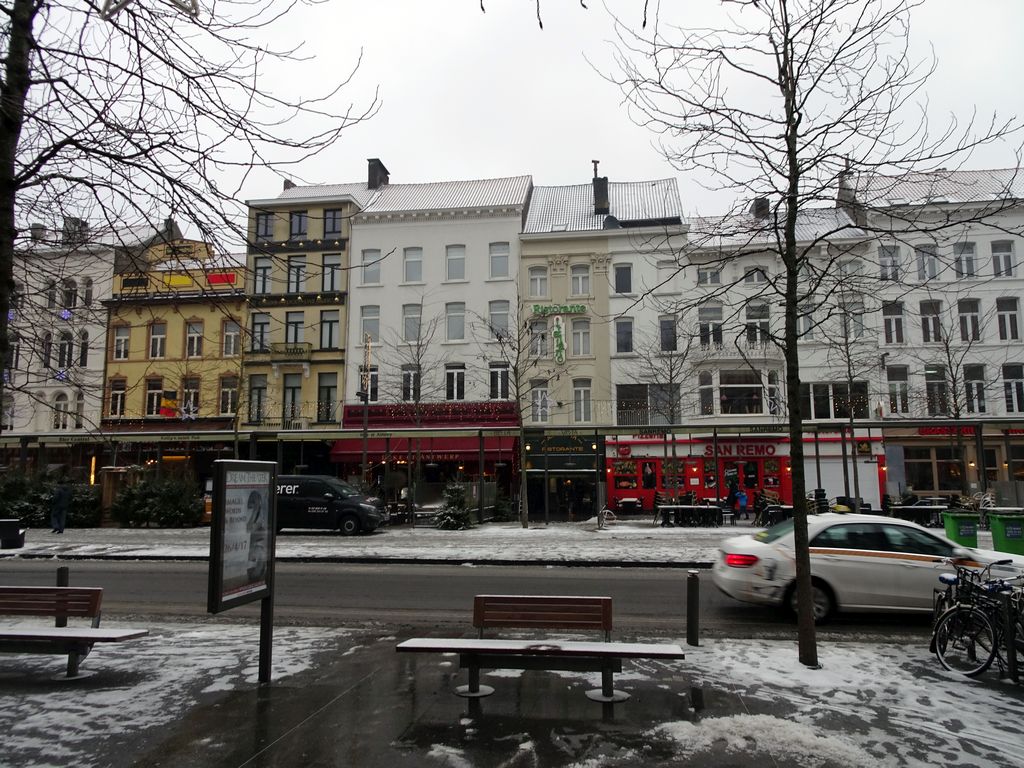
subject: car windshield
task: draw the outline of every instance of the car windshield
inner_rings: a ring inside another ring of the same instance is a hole
[[[340,495],[341,498],[347,498],[360,495],[358,490],[347,484],[339,480],[331,480],[326,483],[329,486],[330,490]]]
[[[754,535],[755,540],[766,543],[770,543],[791,533],[793,529],[793,519],[788,519],[778,523],[771,527]]]

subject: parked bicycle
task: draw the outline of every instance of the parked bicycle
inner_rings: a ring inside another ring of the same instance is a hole
[[[1024,591],[1016,584],[1022,577],[1007,580],[990,576],[993,567],[1011,564],[1009,559],[992,563],[980,570],[953,563],[956,574],[942,574],[939,578],[946,590],[937,590],[933,611],[933,630],[930,650],[935,653],[945,669],[973,677],[982,674],[996,661],[1001,674],[1006,669],[1008,653],[1024,654]],[[1007,604],[1011,613],[1014,638],[1012,650],[1007,640],[1004,611]]]

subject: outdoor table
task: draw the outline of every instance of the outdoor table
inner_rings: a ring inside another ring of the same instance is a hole
[[[890,516],[909,521],[928,527],[943,527],[941,513],[948,510],[948,506],[942,505],[897,505],[888,507]]]
[[[642,504],[640,498],[628,497],[624,497],[619,500],[618,505],[619,512],[627,513],[638,512],[642,511]]]
[[[794,510],[793,506],[789,505],[768,505],[765,512],[765,519],[764,523],[768,528],[780,522],[792,518]]]
[[[700,505],[673,505],[659,505],[658,509],[660,520],[660,526],[669,527],[673,525],[695,527],[719,527],[722,523],[722,511],[718,506]]]

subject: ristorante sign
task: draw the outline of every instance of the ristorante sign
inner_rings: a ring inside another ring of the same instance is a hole
[[[588,311],[586,305],[580,304],[541,305],[535,303],[532,308],[534,315],[545,316],[560,314],[584,314]]]

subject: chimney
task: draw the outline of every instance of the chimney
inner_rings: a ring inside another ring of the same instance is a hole
[[[33,242],[42,242],[46,236],[46,228],[44,224],[40,223],[32,223],[30,226],[31,238]]]
[[[88,228],[88,224],[82,219],[74,217],[65,217],[64,220],[62,234],[62,245],[79,245],[84,243],[87,238]]]
[[[164,220],[164,232],[165,238],[170,239],[174,238],[175,227],[175,223],[173,218],[169,217]]]
[[[368,160],[368,189],[373,190],[378,189],[380,186],[389,184],[389,172],[380,159],[372,158]]]
[[[767,219],[770,213],[770,205],[767,197],[756,197],[751,204],[749,211],[756,219]]]
[[[283,179],[283,191],[287,191],[296,187],[295,183],[289,179]]]
[[[850,164],[848,160],[846,166],[839,174],[838,181],[838,188],[835,207],[844,211],[859,226],[865,226],[867,222],[863,207],[859,204],[856,198],[856,191],[852,182],[853,173],[850,168]]]
[[[594,171],[594,176],[592,182],[593,186],[594,204],[594,215],[606,215],[610,213],[610,207],[608,191],[608,177],[598,177],[599,160],[592,160]]]

